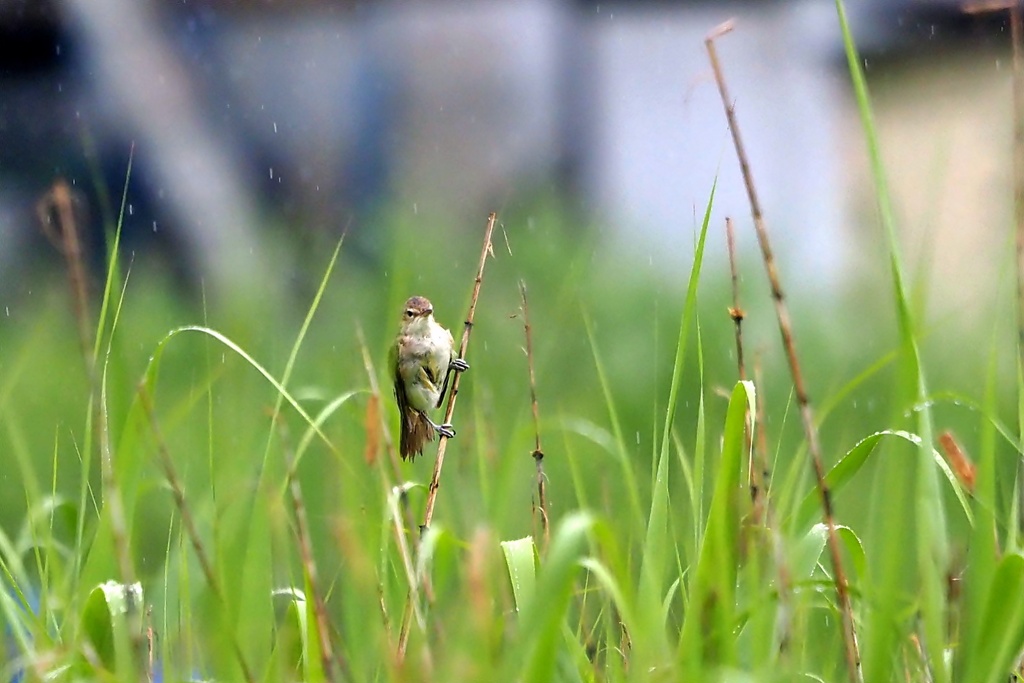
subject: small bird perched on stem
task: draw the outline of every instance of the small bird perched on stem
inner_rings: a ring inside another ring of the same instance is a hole
[[[455,431],[450,424],[436,424],[428,417],[428,411],[438,409],[443,402],[452,370],[461,372],[470,368],[462,358],[454,358],[454,342],[451,332],[434,321],[432,303],[424,297],[414,296],[406,301],[402,315],[402,325],[391,351],[390,362],[394,379],[394,389],[401,419],[400,454],[403,459],[412,459],[421,453],[426,442],[433,440],[435,431],[448,438],[454,437]]]

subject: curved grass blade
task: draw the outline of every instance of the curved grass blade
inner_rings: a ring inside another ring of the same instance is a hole
[[[905,440],[920,447],[923,442],[919,436],[900,430],[884,430],[870,435],[858,442],[826,475],[826,482],[833,495],[852,479],[863,468],[883,437],[890,436]],[[967,519],[973,524],[973,515],[971,507],[963,488],[941,454],[936,449],[931,449],[932,458],[947,479]],[[818,492],[814,490],[807,493],[793,517],[793,528],[801,531],[813,523],[820,505]]]

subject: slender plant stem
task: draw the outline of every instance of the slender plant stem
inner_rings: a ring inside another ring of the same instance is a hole
[[[852,683],[862,683],[860,658],[846,574],[843,567],[830,494],[826,481],[817,430],[797,355],[791,320],[785,301],[760,202],[755,187],[751,170],[737,123],[733,101],[729,93],[714,43],[715,39],[731,30],[732,22],[717,27],[706,39],[705,43],[725,112],[740,165],[751,209],[754,225],[774,300],[782,340],[794,385],[794,389],[808,446],[808,451],[821,499],[835,586],[841,615],[844,650],[849,677]]]
[[[733,223],[731,217],[726,217],[725,221],[726,227],[727,245],[731,277],[732,295],[733,305],[729,309],[729,314],[734,323],[738,372],[740,380],[746,380],[746,375],[742,339],[742,323],[746,314],[740,306],[739,295],[738,272],[736,261],[735,237]]]
[[[486,262],[488,255],[494,255],[491,240],[496,220],[496,213],[491,212],[488,218],[483,245],[473,288],[471,299],[457,356],[464,359],[472,329]],[[438,450],[428,491],[422,527],[426,531],[432,521],[448,438],[440,434]],[[453,378],[443,423],[450,424],[452,419],[462,373],[455,373]]]
[[[539,408],[537,396],[532,336],[532,328],[530,323],[526,284],[521,280],[519,284],[521,297],[529,380],[532,412],[535,436],[535,447],[531,454],[536,464],[537,482],[537,497],[535,509],[539,514],[541,533],[543,540],[543,548],[547,548],[549,541],[549,521],[546,494],[546,481],[543,469],[543,461],[545,456],[541,444]]]
[[[491,212],[488,217],[480,259],[473,287],[469,308],[465,322],[457,357],[465,358],[483,278],[484,269],[488,255],[493,255],[492,236],[496,221],[496,213]],[[429,487],[424,513],[422,528],[425,533],[432,521],[448,437],[440,435],[437,454]],[[399,638],[397,657],[399,662],[403,661],[406,653],[414,608],[414,588],[411,586],[403,616]],[[450,425],[454,411],[461,377],[461,373],[454,373],[443,422]]]

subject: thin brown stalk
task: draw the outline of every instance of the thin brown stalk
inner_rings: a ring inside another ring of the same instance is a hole
[[[491,212],[488,218],[483,245],[474,284],[469,308],[466,319],[457,357],[465,358],[483,278],[484,269],[488,255],[493,255],[491,239],[496,220],[496,213]],[[448,438],[442,435],[439,439],[439,446],[429,487],[427,500],[424,513],[423,530],[429,528],[433,515]],[[454,373],[443,423],[450,424],[453,416],[461,377],[461,373]]]
[[[760,202],[755,187],[750,166],[737,123],[733,101],[729,93],[714,43],[717,38],[732,29],[732,21],[717,27],[706,39],[705,43],[735,147],[751,209],[753,221],[771,289],[783,344],[792,378],[816,483],[821,499],[836,592],[841,614],[843,643],[849,678],[854,683],[862,682],[860,658],[847,578],[842,564],[840,548],[832,506],[831,495],[826,482],[817,430],[797,355],[791,320],[785,301]]]
[[[543,469],[543,461],[545,456],[541,444],[539,409],[537,397],[535,370],[532,339],[532,328],[530,323],[526,287],[525,282],[521,280],[519,284],[521,297],[524,328],[532,413],[535,436],[535,447],[531,454],[536,464],[537,482],[537,498],[534,507],[534,513],[539,516],[541,535],[543,539],[543,548],[547,548],[549,541],[549,521],[546,496],[546,481]]]
[[[335,657],[330,636],[330,626],[323,597],[318,588],[319,583],[317,569],[311,545],[311,537],[309,532],[308,519],[300,484],[297,477],[297,464],[288,437],[286,424],[280,414],[275,414],[275,421],[281,441],[287,470],[287,477],[295,522],[296,539],[299,546],[301,561],[306,573],[308,585],[307,589],[311,594],[317,628],[321,662],[326,680],[332,683],[337,680],[335,673]],[[338,665],[345,670],[345,663],[339,652]]]
[[[219,581],[201,540],[186,500],[182,486],[156,418],[150,394],[144,383],[140,383],[138,390],[139,399],[150,425],[151,430],[156,443],[159,462],[172,493],[175,504],[210,591],[222,609],[226,611],[227,603]],[[233,651],[247,683],[255,683],[256,679],[246,660],[236,635],[233,631],[229,636]]]
[[[491,240],[497,217],[492,211],[488,216],[482,250],[474,283],[469,307],[457,356],[464,359],[468,346],[483,278],[484,269],[488,255],[493,255]],[[426,532],[432,520],[448,438],[441,434],[425,507],[422,530]],[[411,590],[405,609],[400,633],[397,657],[400,662],[404,659],[407,647],[413,613],[412,598],[413,594]],[[461,373],[455,373],[453,377],[443,422],[450,425],[454,411],[461,377]]]

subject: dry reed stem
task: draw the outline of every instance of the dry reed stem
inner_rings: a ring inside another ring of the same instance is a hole
[[[496,221],[496,213],[491,212],[488,217],[482,249],[472,292],[470,304],[464,326],[457,357],[464,359],[472,329],[487,256],[493,254],[492,244],[491,240]],[[429,487],[424,513],[423,523],[421,527],[424,532],[428,529],[432,520],[448,438],[440,434],[437,454]],[[414,588],[410,585],[410,594],[403,614],[397,654],[398,661],[402,662],[405,658],[414,610],[412,597]],[[453,377],[444,418],[442,423],[451,424],[462,373],[456,372]]]
[[[490,212],[487,223],[484,240],[467,315],[457,357],[464,360],[471,333],[485,266],[488,254],[493,255],[491,239],[496,220],[496,213]],[[430,483],[422,527],[425,531],[429,527],[432,520],[448,438],[440,434],[438,450]],[[453,377],[443,424],[450,424],[452,419],[462,373],[456,372]]]
[[[849,677],[852,683],[862,683],[860,658],[846,574],[843,568],[839,542],[832,508],[831,495],[826,483],[817,431],[807,391],[803,379],[796,351],[791,319],[785,301],[760,203],[735,115],[733,101],[730,97],[714,43],[715,39],[732,29],[732,22],[726,22],[711,32],[706,39],[705,43],[735,147],[751,209],[754,225],[770,285],[782,339],[793,382],[817,487],[821,497],[824,521],[828,531],[828,544],[842,623],[844,650]]]
[[[222,609],[226,610],[227,604],[216,574],[203,545],[186,500],[183,489],[156,418],[150,394],[144,383],[140,383],[138,387],[140,402],[150,424],[151,431],[156,442],[160,465],[171,489],[172,495],[187,534],[210,590]],[[245,658],[235,633],[231,633],[230,637],[232,648],[247,683],[255,683],[256,679]]]
[[[549,522],[546,495],[546,482],[543,467],[543,460],[545,456],[541,445],[539,407],[537,398],[535,370],[532,337],[532,329],[529,318],[526,284],[521,279],[519,285],[521,297],[524,328],[532,413],[535,435],[535,447],[531,454],[536,463],[537,481],[537,499],[534,508],[535,516],[539,510],[541,533],[543,540],[543,547],[546,551],[550,539]]]
[[[330,637],[330,627],[323,597],[318,588],[319,583],[317,569],[311,545],[311,537],[309,531],[308,518],[300,484],[297,477],[297,463],[288,438],[287,425],[280,414],[270,416],[278,429],[287,470],[287,479],[295,520],[295,531],[302,564],[306,572],[308,584],[308,590],[312,595],[322,665],[325,679],[331,683],[337,680],[335,673],[335,656]],[[342,655],[338,653],[338,663],[341,669],[346,669]]]

